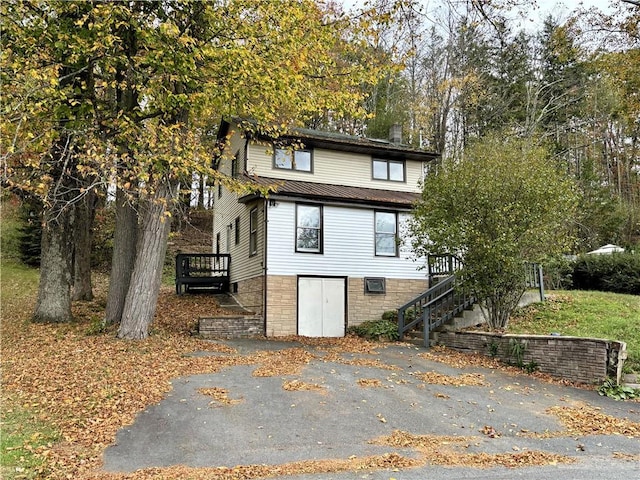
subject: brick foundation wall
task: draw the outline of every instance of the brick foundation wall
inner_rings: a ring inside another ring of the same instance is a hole
[[[239,316],[235,317],[227,316],[226,317],[206,318],[199,319],[199,334],[206,338],[248,338],[262,336],[264,335],[264,326],[262,317],[258,316]]]
[[[386,294],[379,294],[373,295],[364,293],[364,278],[349,277],[348,280],[348,326],[358,325],[365,321],[381,319],[381,314],[388,310],[394,310],[414,298],[428,289],[428,280],[395,279],[389,278],[385,279],[386,287]]]
[[[267,305],[267,309],[266,336],[276,336],[295,335],[297,332],[297,276],[287,276],[267,275],[267,290],[268,294]]]
[[[516,359],[512,354],[514,341],[524,346],[522,360],[525,365],[532,361],[536,363],[539,371],[561,378],[582,383],[600,383],[608,377],[613,377],[620,381],[623,363],[626,358],[626,343],[601,339],[557,336],[517,335],[468,331],[452,332],[436,332],[436,343],[458,350],[489,354],[493,351],[497,353],[496,357],[507,363],[515,363]]]
[[[264,287],[264,276],[259,276],[250,279],[237,282],[238,284],[238,291],[232,294],[243,307],[258,315],[263,315]]]

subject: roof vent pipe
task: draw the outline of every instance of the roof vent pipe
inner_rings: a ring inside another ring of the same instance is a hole
[[[401,124],[396,123],[391,125],[389,132],[389,141],[394,144],[400,144],[402,141],[402,128]]]

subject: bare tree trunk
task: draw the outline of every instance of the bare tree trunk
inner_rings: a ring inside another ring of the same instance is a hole
[[[136,257],[136,247],[138,232],[138,218],[137,213],[124,192],[118,188],[116,193],[115,216],[115,228],[111,270],[108,295],[105,314],[105,325],[118,324],[121,319]]]
[[[72,320],[70,291],[71,279],[71,263],[70,259],[71,245],[69,232],[70,214],[70,208],[63,208],[59,213],[48,209],[45,213],[45,217],[43,222],[39,290],[35,310],[31,320],[38,322],[52,322],[57,323],[68,322]]]
[[[136,259],[118,333],[119,338],[136,340],[146,338],[155,313],[160,286],[170,227],[170,217],[165,215],[167,205],[173,200],[172,192],[178,184],[166,182],[159,186],[155,198],[147,200],[144,206],[141,231],[137,247]]]
[[[97,196],[94,190],[90,190],[74,208],[74,220],[73,227],[74,235],[73,278],[72,301],[84,300],[88,301],[93,299],[91,271],[91,251],[96,202]]]

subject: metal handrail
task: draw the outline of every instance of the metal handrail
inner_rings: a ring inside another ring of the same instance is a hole
[[[422,294],[398,309],[398,328],[400,340],[404,337],[405,333],[422,323],[424,345],[428,348],[429,336],[430,332],[475,303],[475,297],[462,289],[461,280],[455,275],[450,275],[442,280]]]
[[[477,302],[477,297],[463,289],[461,271],[464,264],[460,259],[452,255],[434,255],[428,257],[427,262],[430,283],[434,283],[436,277],[440,278],[437,283],[420,295],[402,306],[398,310],[398,325],[399,339],[403,339],[405,333],[422,323],[424,347],[429,347],[429,333],[433,330],[454,317]],[[539,288],[541,301],[545,300],[542,265],[526,262],[524,268],[525,288]]]

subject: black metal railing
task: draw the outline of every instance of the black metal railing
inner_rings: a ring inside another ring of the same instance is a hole
[[[230,266],[231,258],[230,254],[181,253],[176,256],[176,271],[175,275],[176,287],[176,293],[180,295],[183,291],[187,292],[192,288],[203,288],[214,289],[225,292],[229,290]]]
[[[428,277],[431,284],[443,278],[454,274],[454,273],[462,268],[462,261],[457,256],[445,254],[446,255],[430,255],[427,257]]]
[[[464,310],[471,307],[476,301],[475,297],[464,289],[459,278],[455,275],[451,275],[438,282],[432,287],[422,294],[398,309],[398,324],[400,339],[404,337],[405,332],[418,329],[421,325],[423,334],[424,346],[429,347],[429,333],[436,328],[453,318]]]
[[[430,332],[460,314],[463,310],[471,308],[477,301],[476,297],[464,288],[461,275],[463,261],[454,255],[430,255],[427,259],[429,281],[431,288],[398,309],[398,328],[400,340],[404,337],[406,332],[422,328],[423,339],[425,347],[429,347],[429,336]],[[526,262],[524,266],[525,288],[530,289],[539,289],[541,302],[545,300],[542,265]]]

